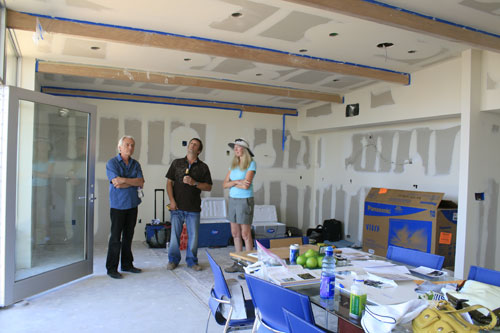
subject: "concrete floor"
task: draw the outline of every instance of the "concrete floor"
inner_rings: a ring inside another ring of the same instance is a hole
[[[96,245],[94,251],[94,274],[90,276],[32,297],[9,307],[0,309],[0,333],[26,332],[164,332],[204,332],[208,313],[207,302],[213,279],[205,252],[206,248],[200,248],[198,252],[199,262],[204,269],[199,272],[188,269],[184,261],[173,271],[166,271],[168,259],[165,249],[149,249],[143,242],[133,242],[134,265],[144,270],[141,274],[124,273],[124,279],[119,280],[111,279],[106,275],[105,260],[107,246],[103,244]],[[208,249],[222,268],[233,263],[228,254],[235,248]],[[211,318],[208,332],[221,332],[222,328]],[[325,323],[323,311],[315,309],[316,323]],[[237,274],[226,274],[226,278],[236,278]],[[245,281],[240,280],[243,284],[247,292]],[[329,323],[330,329],[336,323]],[[186,254],[183,250],[183,260]],[[250,298],[248,292],[245,297]]]

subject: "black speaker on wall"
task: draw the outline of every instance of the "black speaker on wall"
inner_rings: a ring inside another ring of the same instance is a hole
[[[360,115],[359,114],[359,103],[355,103],[357,104],[350,104],[346,105],[346,117],[351,117]]]

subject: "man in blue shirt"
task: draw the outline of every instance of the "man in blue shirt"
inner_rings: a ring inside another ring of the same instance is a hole
[[[138,191],[142,191],[144,180],[140,163],[131,157],[134,151],[135,142],[132,136],[123,136],[119,141],[118,146],[119,154],[108,161],[106,165],[106,171],[110,184],[109,188],[110,194],[110,207],[111,227],[106,264],[107,273],[111,278],[120,279],[124,277],[118,272],[118,265],[121,251],[121,270],[134,273],[140,273],[142,270],[133,266],[133,257],[131,247],[138,211],[137,207],[141,202]]]

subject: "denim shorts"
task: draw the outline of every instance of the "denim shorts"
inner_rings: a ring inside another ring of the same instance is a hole
[[[235,198],[229,197],[228,211],[228,218],[231,222],[235,222],[238,224],[244,224],[251,225],[253,220],[254,210],[254,197],[246,198]]]

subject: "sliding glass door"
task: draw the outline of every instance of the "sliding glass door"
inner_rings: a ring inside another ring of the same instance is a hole
[[[94,159],[96,108],[70,99],[47,95],[13,87],[4,87],[2,103],[1,156],[0,169],[2,173],[0,199],[0,235],[4,242],[0,242],[0,260],[4,260],[0,290],[0,306],[11,304],[24,298],[92,273],[92,263],[94,187]]]

